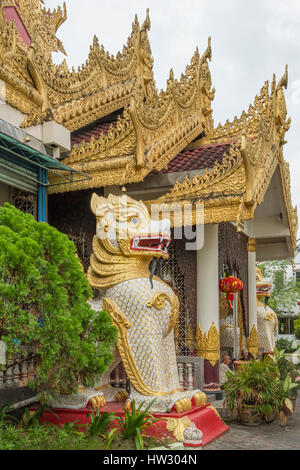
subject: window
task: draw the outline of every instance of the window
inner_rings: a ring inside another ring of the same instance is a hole
[[[37,217],[37,195],[31,193],[25,192],[16,188],[11,187],[10,196],[10,203],[23,212],[32,214],[36,219]]]

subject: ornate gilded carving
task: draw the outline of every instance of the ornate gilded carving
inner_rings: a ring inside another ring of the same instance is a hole
[[[132,356],[128,340],[127,330],[130,328],[130,324],[123,315],[117,308],[114,303],[111,299],[104,298],[103,303],[103,307],[110,315],[113,320],[114,325],[118,328],[118,349],[128,376],[133,386],[141,393],[145,395],[161,395],[161,392],[156,393],[149,389],[144,382],[138,370],[134,359]]]
[[[248,252],[256,252],[256,239],[254,238],[249,238],[248,241]]]
[[[130,131],[134,130],[131,140],[133,147],[125,149],[123,144],[119,147],[119,134],[115,133],[114,149],[109,152],[103,136],[98,140],[75,148],[66,162],[72,164],[72,160],[78,162],[76,169],[90,173],[94,178],[89,182],[91,186],[95,185],[101,172],[102,185],[141,181],[153,169],[160,169],[167,165],[169,161],[204,129],[210,126],[211,112],[210,105],[214,92],[210,91],[211,83],[207,60],[211,58],[211,49],[210,42],[207,50],[201,58],[197,49],[180,82],[176,80],[171,72],[166,91],[162,91],[158,94],[153,88],[152,69],[150,57],[150,48],[146,34],[149,24],[148,16],[140,31],[136,20],[134,30],[139,32],[132,44],[145,44],[142,48],[142,54],[138,54],[144,65],[136,70],[137,81],[134,87],[128,90],[128,107],[125,111],[130,117]],[[77,105],[74,101],[52,110],[53,114],[58,122],[64,122],[66,110],[69,114],[69,123],[74,122],[77,114],[82,120],[82,114],[77,109]],[[104,171],[103,166],[95,165],[95,160],[106,163],[105,169],[111,169],[112,151],[119,156],[118,164],[127,167],[121,172]],[[84,181],[80,184],[75,183],[67,187],[56,186],[50,191],[72,190],[85,188],[88,183]],[[94,100],[93,96],[81,99],[82,106],[91,108],[89,101]],[[103,93],[103,100],[107,102],[108,89]],[[135,160],[129,160],[123,157],[130,155],[134,156]],[[202,107],[206,108],[202,114]],[[125,161],[129,166],[124,165]],[[91,165],[87,164],[92,161]]]
[[[284,75],[277,85],[274,75],[270,90],[267,81],[247,113],[243,112],[240,118],[235,118],[232,123],[226,122],[224,126],[220,125],[192,146],[200,146],[220,142],[232,142],[229,153],[225,154],[221,163],[217,162],[212,169],[208,168],[203,174],[199,174],[190,179],[187,175],[182,183],[177,182],[169,192],[155,201],[147,201],[148,205],[155,203],[170,205],[176,201],[181,207],[189,203],[193,203],[193,223],[195,216],[195,207],[197,203],[204,204],[204,223],[218,223],[222,220],[236,222],[238,231],[242,229],[243,221],[254,217],[255,208],[262,202],[275,170],[279,164],[282,179],[293,247],[295,249],[297,221],[296,209],[292,207],[290,195],[289,170],[282,156],[283,137],[289,126],[291,120],[286,120],[286,109],[284,96],[282,88],[287,86],[287,68]],[[181,219],[176,221],[172,213],[172,225],[180,225],[185,223]]]
[[[95,409],[100,408],[106,405],[106,400],[104,396],[105,395],[100,395],[89,399],[89,401],[88,403]]]
[[[111,195],[107,199],[94,194],[91,201],[91,209],[97,218],[98,232],[103,234],[101,238],[96,235],[93,240],[93,252],[90,262],[90,267],[87,274],[88,281],[96,288],[101,289],[117,284],[125,280],[147,277],[149,276],[149,252],[145,251],[136,256],[129,246],[131,230],[136,230],[136,226],[131,228],[124,217],[129,209],[131,215],[137,217],[140,221],[141,227],[147,228],[150,220],[149,214],[145,205],[141,202],[136,201],[124,195],[121,198]],[[111,217],[113,213],[116,218],[114,221],[119,230],[111,234],[112,239],[105,236],[106,227],[110,227],[113,221]],[[130,232],[124,234],[121,227]],[[164,256],[162,252],[160,256]]]
[[[1,3],[0,40],[0,65],[4,65],[6,70],[14,74],[19,81],[19,89],[25,82],[34,90],[36,84],[30,79],[26,63],[30,48],[34,47],[34,76],[39,75],[39,82],[43,84],[43,97],[47,96],[49,106],[56,121],[73,130],[83,126],[115,110],[127,105],[137,76],[141,78],[137,87],[146,84],[148,96],[156,89],[153,80],[151,62],[149,58],[150,48],[146,32],[150,29],[150,22],[148,14],[145,22],[141,28],[136,17],[133,24],[132,33],[122,51],[114,57],[109,55],[99,43],[95,36],[88,59],[78,70],[69,70],[65,61],[58,65],[53,63],[51,55],[52,51],[60,51],[65,53],[62,43],[56,36],[57,30],[66,19],[66,4],[52,11],[44,9],[38,0],[20,0],[17,5],[14,0],[8,0]],[[9,23],[5,18],[5,7],[15,8],[15,15],[19,16],[25,27],[28,34],[29,45],[22,39],[17,30],[14,22]],[[31,125],[30,117],[33,113],[27,112],[29,116],[25,125]],[[41,106],[34,110],[40,114],[43,121]],[[29,70],[31,65],[29,60]]]
[[[287,114],[287,109],[284,95],[283,90],[283,86],[287,90],[288,80],[288,66],[286,65],[285,73],[281,79],[278,83],[276,87],[275,94],[276,98],[275,113],[275,125],[276,133],[280,141],[281,146],[287,142],[284,139],[285,133],[289,130],[291,122],[291,117],[286,120]]]
[[[184,435],[184,431],[188,428],[193,424],[188,417],[185,417],[181,418],[168,418],[167,420],[167,424],[166,429],[170,432],[172,432],[177,441],[182,442],[183,442],[185,438]]]
[[[258,339],[258,335],[257,330],[255,325],[254,324],[251,330],[250,335],[247,339],[246,337],[246,346],[248,351],[255,357],[256,357],[258,353],[258,349],[260,346]]]
[[[273,325],[273,332],[275,333],[277,329],[278,323],[278,318],[275,312],[268,312],[266,316],[264,317],[264,321],[269,322],[271,322]]]
[[[195,394],[193,398],[194,398],[195,404],[197,406],[203,406],[207,404],[207,395],[203,392],[199,392]]]
[[[289,163],[286,162],[283,157],[282,151],[281,149],[280,156],[280,165],[279,165],[285,203],[287,210],[288,217],[291,237],[293,249],[295,253],[296,247],[297,236],[298,228],[298,222],[297,207],[293,207],[292,202],[291,195],[290,172],[289,167]],[[291,257],[293,257],[294,253],[290,253]]]
[[[245,190],[245,176],[239,149],[237,145],[232,145],[229,150],[229,154],[225,154],[222,163],[215,163],[212,169],[206,169],[203,175],[198,174],[191,180],[187,175],[182,183],[176,182],[170,193],[157,201],[168,202],[179,201],[188,197],[191,198],[196,196],[200,199],[204,200],[208,196],[212,194],[219,193],[223,195],[242,194]]]
[[[200,101],[202,104],[202,108],[203,116],[202,121],[204,129],[208,132],[212,130],[214,126],[212,115],[212,111],[211,104],[215,96],[215,88],[211,88],[212,84],[211,76],[208,64],[208,60],[212,61],[211,60],[212,53],[211,48],[211,38],[209,37],[208,43],[208,47],[201,59],[200,66],[199,89],[200,87]]]
[[[207,61],[211,58],[210,39],[208,48],[201,58],[197,49],[180,82],[176,80],[171,72],[166,91],[157,92],[153,81],[151,52],[146,33],[150,26],[148,14],[141,30],[136,19],[130,43],[133,48],[140,59],[139,64],[134,72],[136,80],[126,77],[127,81],[120,83],[111,83],[107,80],[107,88],[85,95],[67,102],[52,109],[53,117],[72,130],[102,116],[99,109],[105,106],[110,106],[110,111],[123,107],[124,113],[117,123],[112,125],[109,136],[101,135],[99,139],[74,147],[70,155],[65,161],[77,170],[90,174],[91,180],[69,185],[54,185],[49,192],[57,192],[95,187],[101,179],[101,186],[142,181],[153,169],[158,170],[163,168],[192,140],[205,129],[211,128],[211,102],[215,92],[210,90],[211,80]],[[109,113],[106,108],[104,115]],[[57,182],[53,179],[52,184]]]
[[[209,333],[203,333],[201,326],[198,324],[196,335],[196,341],[197,355],[202,357],[210,362],[213,367],[216,364],[220,357],[220,336],[219,332],[216,327],[214,322],[213,322],[208,332]]]
[[[148,309],[153,307],[158,310],[162,310],[166,308],[166,302],[168,302],[170,306],[169,326],[167,334],[169,334],[173,330],[175,330],[175,338],[176,336],[176,329],[178,325],[179,306],[179,302],[178,297],[174,294],[171,299],[170,296],[164,292],[157,292],[154,296],[147,304]]]
[[[169,296],[166,293],[162,292],[158,292],[151,300],[151,301],[147,303],[147,307],[149,308],[153,307],[157,309],[157,310],[161,310],[165,308],[166,306],[166,302],[170,302],[168,303],[171,304],[171,300]]]
[[[179,320],[179,312],[180,306],[178,297],[175,294],[172,298],[171,303],[171,310],[169,320],[168,335],[173,329],[174,331],[174,337],[176,344],[178,339],[179,333],[179,324],[178,326]]]

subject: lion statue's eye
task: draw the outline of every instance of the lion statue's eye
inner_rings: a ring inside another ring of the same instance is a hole
[[[133,217],[130,219],[130,223],[134,225],[137,225],[138,223],[138,218],[137,217]]]

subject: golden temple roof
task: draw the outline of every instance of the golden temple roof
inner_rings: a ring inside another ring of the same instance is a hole
[[[153,75],[153,59],[148,36],[151,25],[148,9],[143,25],[135,17],[130,35],[124,48],[115,56],[108,54],[95,35],[86,63],[77,69],[69,70],[65,60],[59,65],[54,64],[51,55],[53,51],[65,52],[62,44],[55,34],[67,17],[66,7],[46,11],[41,0],[2,0],[0,4],[0,79],[6,83],[6,101],[26,115],[22,127],[39,124],[46,120],[53,120],[72,131],[74,146],[63,162],[92,178],[62,186],[53,178],[48,193],[53,193],[141,182],[149,175],[161,172],[181,171],[180,158],[194,158],[194,169],[203,169],[202,173],[192,177],[188,174],[182,182],[178,182],[157,201],[166,204],[191,202],[195,205],[205,201],[207,222],[233,221],[238,223],[253,217],[255,209],[262,202],[275,170],[279,167],[293,245],[296,245],[297,214],[291,202],[289,169],[282,152],[286,132],[290,125],[287,113],[283,89],[287,87],[288,76],[287,69],[279,81],[266,82],[248,110],[232,121],[214,127],[211,105],[215,95],[209,67],[212,54],[210,38],[202,56],[197,48],[179,81],[171,69],[166,89],[158,92]],[[218,145],[218,156],[205,159],[205,154],[216,151]],[[224,156],[220,154],[224,145]]]

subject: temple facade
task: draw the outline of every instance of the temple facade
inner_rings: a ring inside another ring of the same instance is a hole
[[[206,391],[219,390],[219,360],[222,351],[227,351],[236,359],[244,346],[255,355],[259,350],[256,298],[256,262],[266,260],[294,258],[298,222],[296,208],[292,206],[289,165],[284,158],[285,135],[289,128],[284,92],[288,84],[287,66],[279,80],[274,76],[264,83],[251,105],[231,122],[214,126],[212,105],[215,94],[209,67],[212,57],[211,38],[202,54],[196,50],[180,79],[176,79],[171,69],[165,90],[157,91],[153,71],[153,60],[148,34],[151,24],[148,10],[142,24],[135,18],[126,44],[116,56],[110,55],[95,37],[86,62],[76,70],[69,70],[65,60],[58,66],[52,61],[51,52],[65,51],[56,31],[67,18],[66,7],[47,11],[40,0],[2,0],[0,4],[0,79],[5,98],[0,106],[1,134],[8,137],[8,127],[13,126],[19,133],[18,142],[28,146],[33,140],[43,145],[38,162],[40,170],[47,171],[47,178],[35,182],[37,188],[42,185],[45,195],[44,219],[68,235],[75,243],[84,268],[88,270],[95,227],[95,219],[89,207],[93,192],[100,196],[120,195],[125,186],[128,196],[143,201],[148,208],[159,207],[159,213],[168,213],[172,224],[173,240],[169,248],[169,259],[162,264],[161,277],[174,289],[180,300],[177,346],[177,356],[202,356],[205,364],[204,387]],[[219,287],[219,282],[228,270],[243,282],[243,289],[235,295],[231,309]],[[10,183],[0,176],[0,204],[9,199],[2,186]],[[33,193],[32,188],[22,186],[24,197]],[[5,156],[0,145],[0,164]]]

